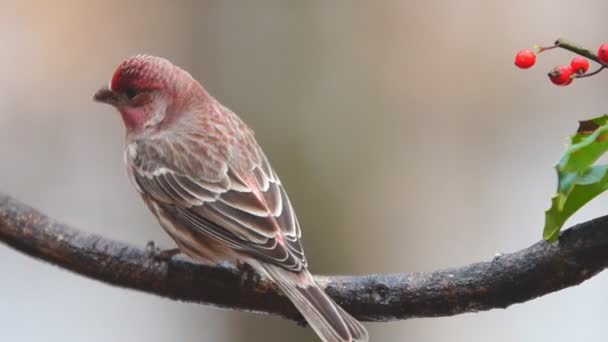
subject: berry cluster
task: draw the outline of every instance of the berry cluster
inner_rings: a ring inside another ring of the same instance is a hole
[[[544,51],[559,47],[570,51],[580,55],[573,58],[569,65],[562,65],[554,68],[547,74],[551,82],[559,86],[565,86],[571,84],[574,79],[591,76],[596,74],[608,67],[608,43],[602,44],[598,49],[596,55],[588,51],[566,41],[559,39],[553,46],[545,47],[536,46],[532,49],[524,49],[519,51],[515,57],[515,65],[520,68],[525,69],[531,68],[535,64],[537,55]],[[586,73],[589,69],[589,62],[588,58],[600,64],[600,68],[591,73]]]

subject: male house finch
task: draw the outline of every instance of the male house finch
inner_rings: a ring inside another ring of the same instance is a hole
[[[254,137],[253,131],[235,114],[216,100],[188,73],[164,59],[143,54],[126,59],[118,66],[107,87],[100,89],[94,96],[94,100],[112,105],[120,112],[126,128],[125,158],[129,175],[135,187],[167,233],[174,239],[181,251],[195,260],[245,262],[276,282],[323,341],[368,341],[368,333],[360,323],[333,302],[315,282],[308,270],[300,239],[301,233],[297,219],[283,186]]]

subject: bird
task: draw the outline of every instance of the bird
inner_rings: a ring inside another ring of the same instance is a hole
[[[97,91],[93,97],[95,101],[111,105],[119,112],[125,127],[124,157],[128,175],[135,188],[167,234],[175,241],[179,251],[196,261],[215,263],[229,262],[248,265],[277,284],[279,289],[288,297],[323,342],[369,341],[369,335],[364,326],[332,300],[319,286],[309,271],[301,240],[301,228],[285,188],[256,139],[253,130],[238,116],[208,93],[206,89],[186,71],[164,58],[141,54],[126,58],[115,69],[108,84]]]

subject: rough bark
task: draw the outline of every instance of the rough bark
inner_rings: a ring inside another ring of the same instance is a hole
[[[413,317],[435,317],[507,307],[583,282],[603,270],[608,264],[608,215],[577,225],[563,232],[558,243],[550,244],[543,241],[514,253],[497,256],[491,260],[455,268],[425,273],[406,273],[351,276],[317,276],[318,281],[332,298],[355,317],[364,321],[381,321],[398,320]],[[245,310],[275,314],[302,322],[302,318],[291,304],[272,283],[258,276],[246,265],[225,265],[213,266],[198,264],[178,255],[165,261],[156,261],[146,249],[75,229],[54,220],[5,194],[0,193],[0,240],[18,251],[77,273],[109,284],[138,290],[174,299],[239,310]]]

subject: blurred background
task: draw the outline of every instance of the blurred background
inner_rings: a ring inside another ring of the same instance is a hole
[[[91,102],[92,93],[107,82],[117,64],[130,54],[145,53],[163,56],[190,71],[215,96],[250,124],[287,187],[304,229],[304,242],[313,273],[358,274],[377,272],[428,271],[490,259],[496,253],[516,251],[540,240],[544,214],[557,182],[552,167],[563,150],[566,136],[576,129],[576,120],[607,112],[608,75],[602,74],[561,89],[550,84],[545,73],[555,65],[568,63],[572,55],[562,50],[542,55],[536,67],[526,72],[513,67],[514,52],[537,43],[547,45],[562,36],[594,49],[608,39],[604,32],[608,2],[603,0],[425,1],[99,1],[11,2],[0,0],[0,156],[0,189],[75,227],[143,246],[150,239],[165,247],[173,246],[130,186],[122,162],[123,126],[113,109]],[[315,341],[312,331],[276,317],[177,302],[96,282],[26,257],[0,243],[0,341]],[[367,324],[374,341],[596,341],[608,338],[605,328],[608,274],[601,274],[582,285],[502,310],[450,317]],[[568,225],[607,213],[603,195],[570,220]]]

